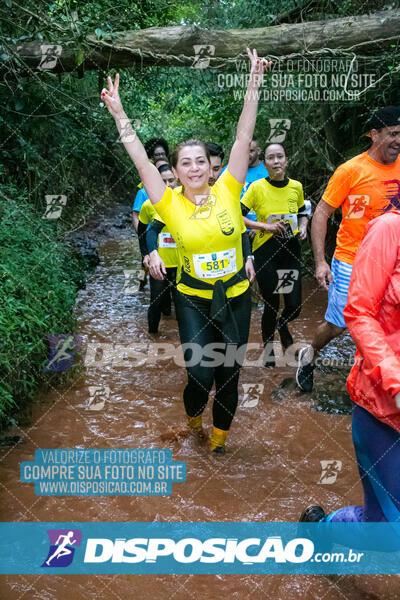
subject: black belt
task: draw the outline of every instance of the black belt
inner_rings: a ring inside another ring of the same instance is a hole
[[[247,279],[245,268],[243,267],[231,277],[225,281],[219,280],[214,284],[193,277],[187,273],[182,269],[179,282],[192,288],[202,290],[212,290],[213,293],[210,310],[210,318],[214,320],[222,325],[227,323],[228,317],[234,328],[234,332],[229,332],[229,343],[240,343],[239,331],[235,317],[226,295],[227,289],[238,283]]]

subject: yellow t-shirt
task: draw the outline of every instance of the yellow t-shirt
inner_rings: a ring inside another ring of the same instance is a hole
[[[242,234],[245,230],[240,208],[240,194],[243,186],[226,169],[211,188],[207,202],[202,206],[196,206],[181,193],[167,187],[161,200],[154,206],[176,241],[179,262],[185,272],[197,279],[213,284],[219,280],[226,281],[243,267]],[[186,294],[211,299],[214,291],[196,289],[179,283],[180,270],[178,266],[178,290]],[[247,291],[249,284],[247,279],[227,288],[226,297],[235,297]]]
[[[253,182],[243,197],[241,201],[248,209],[256,211],[257,221],[265,223],[271,223],[282,220],[290,224],[292,231],[295,236],[298,232],[298,225],[297,214],[304,206],[304,197],[302,184],[298,180],[289,179],[287,184],[281,187],[277,187],[269,182],[265,178]],[[252,246],[253,252],[257,249],[274,235],[273,233],[259,230],[257,230]]]
[[[164,226],[158,237],[158,252],[166,267],[177,267],[178,263],[177,249],[175,241],[170,233],[168,232],[167,227]],[[139,220],[145,225],[147,225],[155,220],[162,222],[162,220],[153,206],[150,200],[146,200],[142,206],[139,215]]]

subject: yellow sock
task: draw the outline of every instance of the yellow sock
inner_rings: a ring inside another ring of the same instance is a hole
[[[194,417],[191,417],[187,415],[188,425],[190,429],[194,430],[198,429],[202,429],[202,414],[201,414]]]
[[[223,447],[225,444],[226,438],[228,434],[228,430],[217,429],[214,425],[213,428],[212,434],[210,440],[210,449],[211,451],[215,449],[217,447]]]

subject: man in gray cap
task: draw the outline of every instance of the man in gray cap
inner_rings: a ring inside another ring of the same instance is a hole
[[[317,354],[325,345],[344,331],[346,327],[343,315],[354,258],[364,236],[366,226],[372,219],[388,211],[400,208],[400,107],[388,106],[377,111],[370,120],[367,135],[373,140],[370,148],[365,152],[356,156],[338,167],[332,176],[320,201],[316,208],[312,222],[311,236],[316,266],[316,277],[320,285],[328,291],[328,305],[324,321],[316,330],[311,344],[300,350],[296,379],[299,388],[305,392],[311,392],[313,388],[313,373]],[[328,219],[338,207],[342,207],[342,219],[337,236],[337,243],[331,266],[325,260],[325,242]]]

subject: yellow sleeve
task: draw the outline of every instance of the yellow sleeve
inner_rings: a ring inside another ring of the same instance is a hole
[[[298,184],[298,199],[297,197],[298,212],[302,209],[303,209],[305,204],[304,201],[304,193],[302,184],[299,181]]]
[[[228,167],[219,177],[214,185],[211,189],[211,194],[213,188],[221,188],[219,189],[227,188],[232,195],[237,195],[239,199],[244,184],[238,182],[228,170]]]
[[[253,187],[255,182],[253,182],[249,187],[245,194],[243,196],[241,200],[241,203],[251,210],[254,210],[254,198],[255,200],[254,193],[254,187]]]
[[[151,214],[152,205],[150,201],[151,200],[146,200],[143,204],[140,211],[139,215],[139,219],[143,224],[147,225],[154,219],[151,219]]]
[[[180,213],[180,206],[179,208],[180,201],[179,196],[176,191],[171,189],[170,187],[166,186],[164,193],[160,201],[155,204],[154,208],[156,213],[162,218],[158,219],[167,225],[168,228],[168,222],[170,222],[173,220],[173,216]]]
[[[156,220],[160,222],[163,222],[162,218],[160,216],[156,210],[153,205],[151,206],[152,212],[152,216],[151,221],[154,222],[152,221]]]

